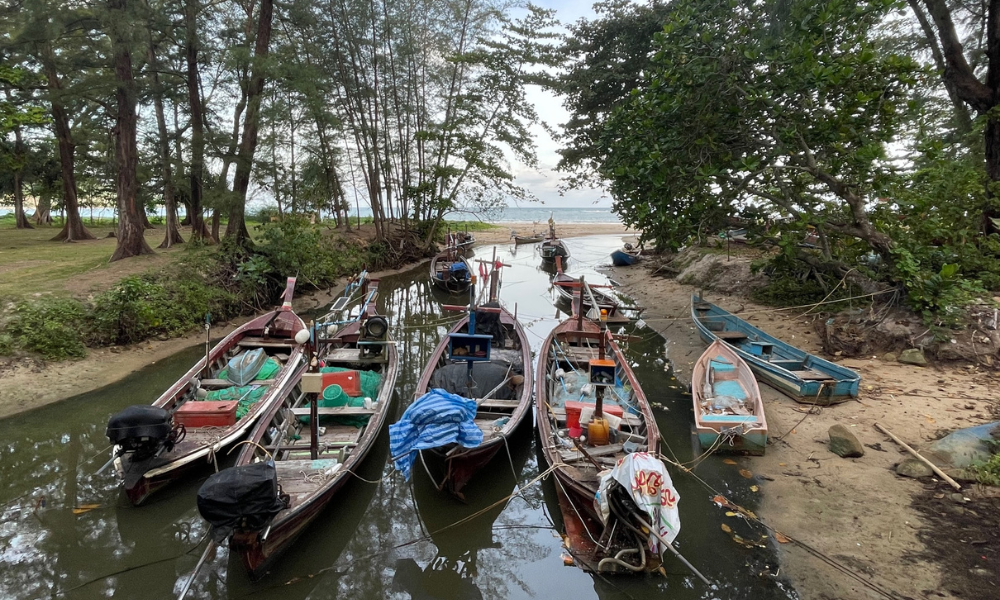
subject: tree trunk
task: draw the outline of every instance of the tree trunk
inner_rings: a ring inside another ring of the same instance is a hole
[[[189,201],[192,232],[191,239],[206,242],[212,241],[204,222],[202,203],[203,196],[204,156],[204,121],[202,101],[199,88],[197,16],[201,8],[196,0],[185,0],[185,24],[186,28],[185,51],[188,95],[191,125],[191,158],[189,170],[190,191]]]
[[[50,241],[65,241],[70,242],[95,238],[84,226],[79,212],[75,174],[75,148],[65,108],[58,98],[62,85],[55,67],[53,51],[50,45],[46,44],[42,51],[43,64],[51,97],[51,110],[59,153],[66,211],[66,218],[63,230]]]
[[[248,97],[246,117],[238,154],[234,182],[234,197],[226,232],[226,237],[231,239],[239,246],[250,245],[250,239],[245,223],[245,207],[249,185],[253,156],[257,146],[260,108],[265,79],[264,75],[265,61],[269,51],[269,43],[272,29],[273,9],[273,0],[262,0],[260,9]]]
[[[21,127],[16,125],[14,129],[15,135],[14,162],[13,177],[13,192],[16,229],[33,229],[24,212],[23,178],[24,160],[25,152]],[[8,90],[8,99],[11,93]]]
[[[117,111],[115,128],[117,169],[117,191],[120,219],[117,234],[117,247],[109,262],[133,256],[154,253],[144,238],[145,212],[137,198],[138,185],[137,170],[138,155],[137,138],[136,92],[131,59],[131,45],[128,38],[129,19],[127,13],[127,0],[108,0],[108,6],[112,15],[113,24],[110,33],[112,40],[115,70]]]
[[[154,92],[153,97],[159,137],[158,142],[163,183],[163,195],[165,215],[165,238],[158,248],[169,248],[184,241],[180,234],[177,221],[176,203],[173,180],[168,133],[163,106],[163,90],[159,79],[158,68],[159,68],[151,38],[148,54],[150,66],[153,71]]]

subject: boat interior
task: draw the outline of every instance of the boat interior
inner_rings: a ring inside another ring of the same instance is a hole
[[[645,451],[648,441],[646,423],[624,369],[614,358],[614,353],[609,351],[604,362],[613,362],[613,373],[600,384],[593,384],[592,367],[599,358],[600,334],[587,332],[568,332],[559,336],[544,359],[547,389],[546,415],[550,425],[550,439],[543,441],[567,465],[570,477],[589,486],[596,486],[599,480],[599,470],[613,467],[621,456],[632,451]],[[597,393],[603,393],[603,413],[609,424],[607,443],[595,444],[605,440],[593,439],[587,427],[592,415]],[[586,441],[573,441],[581,435],[587,436]]]
[[[176,411],[184,404],[202,401],[237,401],[236,422],[238,422],[265,396],[294,355],[301,365],[302,354],[293,352],[297,345],[291,338],[265,338],[258,335],[250,335],[242,338],[228,350],[219,354],[211,361],[207,377],[193,378],[168,406]],[[218,442],[221,427],[211,420],[203,421],[192,419],[185,423],[185,438],[170,452],[160,456],[165,459],[187,452],[194,448]],[[242,373],[229,376],[230,363],[234,363]],[[243,385],[237,385],[241,378],[250,380]],[[249,358],[253,355],[259,356],[254,360],[239,360]],[[253,369],[255,375],[248,375],[248,369]],[[196,408],[192,404],[187,408]]]
[[[475,423],[484,435],[484,444],[503,432],[509,419],[520,405],[525,386],[532,383],[525,380],[522,350],[514,325],[501,315],[481,313],[476,317],[476,332],[480,335],[491,335],[489,361],[471,363],[472,369],[460,345],[452,344],[452,356],[447,349],[439,356],[438,363],[429,382],[429,388],[440,388],[450,393],[478,400],[485,394],[490,395],[478,403]],[[460,339],[465,334],[457,333],[453,337]]]
[[[695,305],[699,320],[710,331],[721,340],[775,366],[794,373],[799,379],[820,381],[832,379],[830,374],[819,371],[813,368],[811,355],[790,351],[795,349],[783,344],[777,344],[769,340],[762,339],[750,332],[739,331],[735,326],[734,316],[708,314],[710,307]]]
[[[325,366],[319,370],[323,375],[323,389],[316,409],[319,420],[316,429],[317,458],[312,458],[313,433],[309,396],[297,383],[281,409],[276,412],[255,450],[255,460],[263,460],[268,454],[274,459],[281,488],[291,499],[290,507],[294,508],[313,495],[339,474],[344,465],[352,464],[362,439],[369,431],[369,421],[385,407],[379,405],[382,386],[388,365],[382,352],[366,356],[356,343],[345,345],[335,344],[322,355]],[[375,419],[372,426],[377,428],[380,419]]]

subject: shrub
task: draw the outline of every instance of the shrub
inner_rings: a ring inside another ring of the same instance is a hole
[[[83,329],[86,313],[84,305],[76,300],[65,298],[44,297],[33,301],[19,301],[14,308],[14,313],[7,327],[7,335],[10,346],[38,353],[48,359],[57,360],[68,358],[79,358],[85,356],[86,350],[83,341]]]

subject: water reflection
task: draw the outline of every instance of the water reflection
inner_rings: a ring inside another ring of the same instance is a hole
[[[386,466],[387,442],[384,433],[357,475],[377,484],[353,481],[261,583],[251,584],[223,550],[209,560],[191,589],[190,598],[279,598],[283,600],[339,598],[658,598],[786,598],[794,595],[763,573],[775,571],[773,549],[739,546],[719,528],[724,521],[745,539],[759,539],[758,533],[727,518],[710,501],[711,494],[691,478],[671,471],[682,498],[679,546],[684,555],[720,585],[714,592],[694,582],[681,565],[667,559],[667,576],[603,579],[563,565],[559,514],[548,483],[530,484],[539,473],[531,429],[511,440],[509,458],[502,452],[467,495],[466,506],[434,491],[421,473],[411,486]],[[109,455],[104,430],[108,417],[123,407],[153,399],[200,357],[197,347],[135,373],[118,384],[0,422],[0,561],[3,565],[0,598],[174,598],[197,561],[206,529],[195,508],[195,495],[210,466],[197,479],[170,488],[144,508],[126,506],[110,473],[95,474]],[[423,362],[460,314],[441,309],[458,301],[433,295],[425,266],[382,280],[379,306],[391,316],[401,362],[393,420],[410,404]],[[680,461],[692,460],[690,400],[656,361],[663,356],[664,340],[647,330],[628,329],[637,336],[625,349],[650,399],[663,405],[657,412],[661,434]],[[497,258],[513,266],[503,270],[502,300],[514,307],[535,349],[562,316],[554,306],[546,274],[531,247],[499,246]],[[598,284],[607,280],[595,267],[610,263],[609,253],[621,244],[617,235],[567,239],[573,256],[568,271]],[[755,500],[750,484],[713,457],[697,466],[697,474],[738,503],[753,509]],[[440,535],[428,535],[509,495],[518,486],[524,494]],[[479,256],[492,256],[492,248],[483,248]]]

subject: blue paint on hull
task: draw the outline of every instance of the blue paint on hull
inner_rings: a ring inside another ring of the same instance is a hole
[[[611,258],[614,266],[630,266],[639,261],[638,257],[619,250],[617,250],[611,253]]]
[[[738,333],[746,336],[741,339],[723,339],[750,367],[757,378],[800,402],[818,404],[831,404],[841,402],[857,397],[860,383],[860,375],[851,370],[815,356],[775,338],[713,304],[702,301],[698,296],[692,296],[692,318],[702,339],[709,343],[720,338],[719,333]]]

